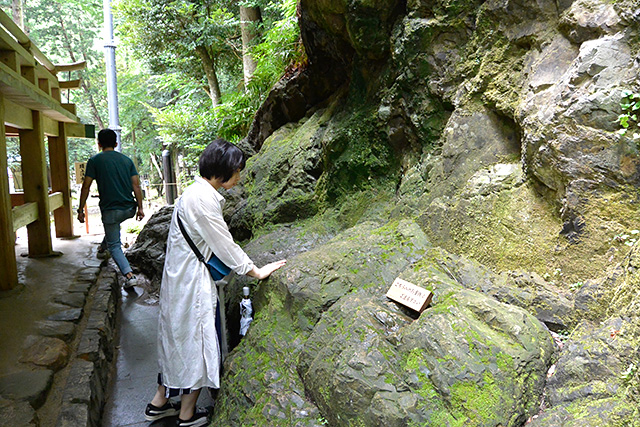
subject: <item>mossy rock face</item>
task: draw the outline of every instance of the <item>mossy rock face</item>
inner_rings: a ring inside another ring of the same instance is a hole
[[[242,221],[253,231],[264,225],[292,221],[306,218],[316,213],[317,205],[314,195],[318,177],[322,173],[320,140],[318,136],[326,119],[323,115],[323,111],[319,111],[310,118],[295,125],[287,125],[280,128],[264,142],[259,155],[251,157],[247,163],[243,184],[246,202],[237,212],[242,212],[241,217],[234,221]]]
[[[547,329],[525,311],[459,287],[445,276],[430,276],[426,270],[416,267],[400,275],[414,283],[433,290],[435,294],[434,304],[415,320],[384,298],[384,287],[357,291],[344,297],[324,315],[305,344],[301,354],[298,369],[308,391],[332,425],[384,425],[395,426],[418,425],[459,426],[520,426],[529,415],[536,413],[546,371],[553,351],[553,343]]]
[[[507,271],[496,274],[485,266],[474,261],[445,251],[437,247],[426,252],[425,259],[432,260],[434,268],[454,279],[460,286],[488,295],[501,302],[523,308],[532,314],[550,329],[557,332],[573,329],[582,316],[575,313],[574,298],[570,291],[566,291],[561,289],[534,273],[519,270]]]
[[[640,329],[637,316],[633,319],[614,317],[600,324],[589,322],[582,323],[571,335],[558,359],[555,370],[547,383],[547,394],[550,407],[531,426],[582,426],[586,427],[607,426],[640,426],[639,418],[640,378],[638,371],[640,364],[640,354],[638,350],[638,341],[640,337]]]
[[[420,228],[412,221],[403,220],[381,225],[370,221],[361,223],[310,249],[290,258],[286,267],[261,284],[254,297],[256,316],[247,335],[225,361],[224,386],[214,420],[229,425],[243,425],[250,422],[262,425],[316,425],[327,421],[333,425],[378,425],[381,419],[385,425],[488,425],[492,422],[501,422],[505,425],[518,425],[536,410],[553,346],[549,333],[540,322],[520,308],[509,306],[464,287],[476,282],[505,286],[504,281],[481,266],[433,249]],[[435,292],[434,305],[418,317],[384,297],[389,285],[398,276]],[[461,282],[452,280],[451,274],[466,278]],[[267,235],[261,237],[263,242],[276,241]]]
[[[301,254],[288,263],[286,277],[281,284],[286,287],[286,293],[282,295],[286,310],[296,314],[297,328],[303,331],[311,331],[323,312],[346,294],[356,289],[391,283],[406,266],[423,255],[429,244],[424,234],[416,224],[410,221],[399,221],[382,226],[372,222],[365,222],[345,231],[330,241],[314,250]]]
[[[394,10],[399,2],[398,0],[336,0],[304,1],[302,6],[316,24],[332,36],[348,42],[357,53],[364,58],[377,60],[385,58],[388,54],[389,36]]]
[[[533,62],[529,71],[528,84],[529,90],[522,95],[522,102],[518,109],[518,118],[523,130],[523,155],[529,171],[555,194],[562,206],[563,218],[568,219],[585,213],[576,202],[588,192],[601,190],[605,186],[612,188],[637,183],[640,177],[638,149],[629,137],[618,135],[619,125],[616,121],[620,111],[621,92],[629,87],[629,82],[638,80],[640,69],[634,59],[635,37],[631,31],[615,32],[616,24],[620,19],[608,2],[575,2],[564,17],[586,15],[598,9],[602,20],[613,13],[616,19],[605,35],[587,32],[596,38],[584,41],[578,50],[573,46],[561,56],[554,55],[562,45],[568,44],[563,35],[557,35]],[[577,33],[579,29],[588,30],[590,20],[574,20],[570,32]]]
[[[356,91],[347,95],[346,101],[351,108],[343,108],[336,110],[322,137],[323,155],[323,173],[319,180],[317,192],[325,207],[337,204],[349,195],[374,188],[394,188],[399,179],[400,165],[394,151],[378,121],[376,109],[368,105],[363,105],[359,97],[363,94]]]
[[[262,283],[253,298],[256,315],[247,335],[234,350],[226,361],[221,400],[216,404],[216,420],[225,425],[245,425],[250,422],[259,425],[318,425],[319,413],[306,399],[305,388],[295,368],[298,355],[305,341],[324,312],[334,303],[353,290],[389,283],[414,260],[419,259],[430,245],[419,227],[411,221],[399,221],[383,225],[367,222],[347,230],[325,243],[316,246],[289,259],[286,268],[278,271],[266,282]],[[265,242],[278,240],[266,235],[261,238]]]
[[[589,320],[585,320],[572,332],[563,348],[547,383],[546,393],[550,407],[531,425],[536,427],[575,426],[595,427],[600,426],[640,426],[640,408],[640,316],[640,277],[638,273],[640,265],[640,244],[636,242],[623,262],[611,269],[608,274],[585,284],[576,294],[576,304],[582,315]]]
[[[542,274],[546,271],[548,254],[552,253],[557,243],[561,224],[555,215],[553,208],[537,196],[535,190],[524,184],[520,164],[498,164],[480,171],[472,176],[456,198],[440,197],[433,200],[425,209],[418,221],[435,244],[453,253],[463,253],[498,270],[524,269],[538,271]]]

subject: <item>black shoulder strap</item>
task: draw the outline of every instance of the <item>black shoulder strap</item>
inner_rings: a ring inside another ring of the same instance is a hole
[[[177,211],[176,215],[179,227],[182,233],[190,247],[195,254],[198,260],[206,264],[204,257],[198,249],[187,233]],[[178,209],[177,205],[175,209]]]

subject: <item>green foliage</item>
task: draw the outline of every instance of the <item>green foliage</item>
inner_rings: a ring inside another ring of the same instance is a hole
[[[294,70],[306,61],[297,23],[297,0],[246,0],[240,3],[229,0],[177,0],[169,2],[162,0],[116,0],[113,4],[117,49],[118,92],[123,152],[133,158],[142,176],[159,179],[150,159],[152,155],[159,158],[164,147],[183,155],[187,167],[194,165],[202,149],[217,136],[236,142],[246,135],[256,112],[275,83],[286,73]],[[103,5],[99,0],[24,0],[24,14],[26,30],[33,41],[53,63],[67,63],[87,59],[87,69],[58,76],[62,80],[82,78],[82,89],[62,93],[62,100],[77,103],[78,116],[85,123],[93,123],[99,129],[107,126],[107,98],[102,47]],[[261,8],[262,22],[257,26],[258,38],[250,53],[256,61],[256,69],[250,82],[244,87],[243,80],[239,12],[239,5]],[[206,87],[208,83],[198,49],[202,47],[213,58],[222,96],[219,105],[213,109]],[[71,165],[75,161],[85,161],[96,152],[95,141],[78,139],[69,142]],[[0,6],[11,16],[11,0],[0,0]],[[15,153],[13,163],[19,163],[19,153]]]
[[[185,165],[194,165],[203,148],[214,138],[222,137],[235,143],[247,134],[255,113],[272,87],[284,74],[286,70],[304,62],[305,55],[301,44],[296,12],[296,0],[270,1],[245,1],[242,5],[261,7],[264,20],[259,28],[262,36],[250,52],[256,62],[256,69],[247,87],[242,86],[242,68],[239,32],[238,4],[230,1],[177,1],[168,3],[158,0],[129,0],[118,2],[114,8],[120,21],[117,27],[124,43],[135,60],[142,60],[147,66],[140,68],[142,83],[150,88],[145,102],[140,103],[152,117],[158,139],[184,155]],[[196,50],[199,45],[205,46],[216,62],[216,73],[222,93],[221,102],[214,108],[204,89],[206,85],[204,75]]]
[[[203,0],[197,1],[178,0],[169,2],[162,0],[122,0],[114,3],[114,12],[119,19],[118,31],[124,43],[135,48],[135,54],[149,64],[154,72],[163,72],[169,70],[179,70],[188,76],[204,80],[196,48],[205,46],[214,55],[229,51],[231,47],[228,41],[232,38],[237,23],[234,16],[225,8],[224,2]]]
[[[143,225],[142,225],[138,223],[132,223],[134,224],[127,225],[125,230],[127,233],[134,234],[138,234],[142,231]]]
[[[629,90],[624,90],[622,93],[621,106],[623,113],[618,117],[617,122],[623,127],[618,132],[622,135],[626,135],[628,130],[640,127],[640,123],[638,120],[638,110],[640,110],[640,94]],[[640,130],[635,129],[632,136],[634,140],[640,139]]]

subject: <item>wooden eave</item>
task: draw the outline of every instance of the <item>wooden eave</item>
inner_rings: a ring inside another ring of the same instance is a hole
[[[80,121],[78,117],[67,110],[56,100],[18,74],[3,63],[0,62],[0,92],[9,100],[19,105],[26,107],[30,109],[39,111],[50,118],[61,122],[76,123]]]

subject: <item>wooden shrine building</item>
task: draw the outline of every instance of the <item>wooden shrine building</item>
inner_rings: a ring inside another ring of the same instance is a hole
[[[75,113],[75,104],[61,103],[61,90],[79,88],[80,80],[58,81],[58,72],[77,70],[86,67],[84,62],[65,65],[54,65],[46,58],[24,33],[4,12],[0,11],[0,117],[5,126],[0,126],[0,290],[10,290],[18,284],[17,266],[15,252],[15,230],[26,225],[28,234],[28,253],[30,257],[52,256],[51,213],[54,217],[56,237],[73,237],[73,215],[67,143],[67,137],[94,138],[95,126],[81,124]],[[7,136],[19,136],[24,192],[11,194],[7,169]],[[45,139],[49,149],[48,162],[46,157]],[[47,165],[50,170],[50,182],[48,176]]]

